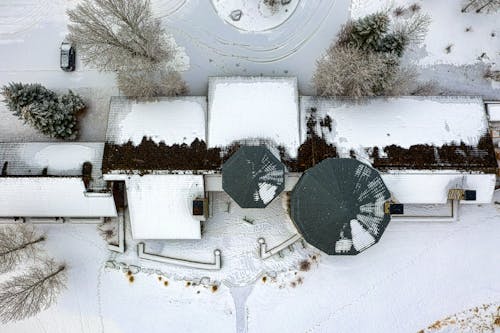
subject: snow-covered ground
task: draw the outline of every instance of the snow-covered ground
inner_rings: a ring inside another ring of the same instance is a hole
[[[42,225],[38,227],[47,232],[47,252],[69,265],[68,288],[62,293],[57,305],[33,318],[17,323],[0,326],[0,331],[8,333],[41,332],[61,333],[69,330],[74,333],[115,332],[161,332],[167,330],[190,332],[234,332],[238,331],[259,332],[415,332],[433,325],[438,320],[448,323],[439,330],[429,329],[428,332],[478,332],[476,323],[479,315],[485,322],[493,320],[495,308],[482,310],[477,313],[461,312],[483,304],[498,304],[500,297],[499,268],[500,254],[500,206],[490,204],[479,206],[461,206],[461,221],[454,223],[419,223],[391,222],[379,243],[356,257],[321,256],[309,266],[287,270],[275,277],[260,278],[252,287],[229,287],[222,283],[216,291],[202,285],[191,286],[174,278],[176,267],[163,265],[160,270],[165,273],[160,281],[158,274],[133,274],[133,283],[125,272],[104,268],[105,262],[116,257],[108,252],[94,225]],[[451,324],[447,317],[457,313],[458,319],[475,316],[476,320],[467,320]],[[287,262],[295,256],[287,252],[284,258],[274,260]],[[236,267],[232,260],[226,264],[227,273]],[[257,228],[265,222],[257,220],[254,226],[248,225],[250,229]],[[221,243],[226,247],[238,247],[235,242]],[[185,278],[189,281],[194,274],[186,273]],[[183,253],[191,251],[187,245]]]

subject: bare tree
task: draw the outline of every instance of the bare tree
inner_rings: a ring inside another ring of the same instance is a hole
[[[85,63],[95,65],[101,70],[147,70],[163,66],[174,58],[176,51],[159,20],[154,18],[152,14],[149,0],[84,0],[73,9],[67,12],[71,24],[68,25],[69,31],[69,39],[77,45],[82,55],[82,59]]]
[[[40,250],[40,245],[45,240],[45,236],[39,234],[32,226],[20,225],[16,225],[12,226],[7,226],[0,229],[0,273],[4,273],[11,270],[19,263],[24,260],[37,258]]]
[[[126,96],[137,98],[149,99],[161,96],[174,96],[185,95],[189,89],[178,72],[171,72],[164,70],[158,71],[148,71],[126,72],[119,72],[117,77],[118,79],[118,86],[121,92]]]
[[[313,82],[316,88],[317,92],[320,96],[341,96],[357,98],[379,95],[383,93],[384,86],[384,82],[388,76],[392,75],[393,67],[390,66],[391,60],[388,55],[360,50],[356,48],[331,46],[324,57],[318,60],[316,72],[313,77]]]
[[[428,31],[431,21],[431,17],[427,14],[422,13],[418,12],[412,12],[412,14],[409,18],[395,23],[393,29],[395,33],[399,33],[405,36],[409,43],[413,45],[417,45],[423,42]]]
[[[55,302],[61,290],[65,288],[66,278],[65,266],[56,264],[53,260],[48,259],[43,262],[43,265],[34,267],[22,274],[12,278],[7,281],[0,284],[0,320],[4,323],[21,320],[35,315],[41,311],[46,309]]]
[[[499,10],[500,8],[500,0],[467,0],[462,8],[461,12],[467,12],[471,9],[474,9],[476,13],[479,13],[484,11],[489,12],[495,12]]]

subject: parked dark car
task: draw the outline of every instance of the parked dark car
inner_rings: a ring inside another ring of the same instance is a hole
[[[67,71],[74,71],[75,69],[75,50],[71,44],[67,42],[63,42],[61,43],[60,52],[60,66],[62,70]]]

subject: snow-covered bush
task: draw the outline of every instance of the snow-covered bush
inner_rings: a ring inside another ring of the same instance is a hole
[[[78,133],[77,126],[77,113],[84,109],[85,105],[80,96],[76,95],[71,91],[64,95],[60,96],[39,84],[11,83],[1,89],[7,106],[12,112],[26,123],[32,126],[44,134],[53,137],[65,139],[75,139]]]
[[[10,83],[9,85],[3,86],[1,92],[5,99],[5,102],[9,110],[11,110],[16,116],[20,116],[21,110],[25,107],[31,104],[36,103],[43,103],[44,101],[56,99],[56,94],[39,84],[30,84],[14,83]]]
[[[68,11],[70,23],[68,27],[70,33],[69,38],[78,48],[84,63],[91,64],[104,71],[108,70],[119,71],[118,84],[123,93],[128,96],[138,97],[154,97],[166,90],[168,95],[180,93],[184,90],[178,88],[179,79],[166,89],[165,77],[178,70],[174,64],[178,51],[172,38],[161,25],[161,21],[153,16],[149,0],[83,0],[73,9]],[[163,73],[158,77],[157,72]]]
[[[317,61],[317,68],[313,78],[313,82],[319,95],[326,96],[342,96],[358,98],[368,96],[389,95],[393,96],[411,94],[413,90],[417,89],[416,74],[411,68],[400,68],[400,58],[409,46],[417,44],[422,41],[430,21],[429,17],[416,11],[409,11],[409,16],[405,14],[392,23],[387,13],[380,12],[346,23],[341,29],[334,44],[329,48],[324,56]]]
[[[416,44],[420,43],[424,38],[430,23],[430,17],[424,14],[413,12],[407,17],[396,18],[395,22],[391,22],[388,14],[384,12],[378,12],[345,24],[339,33],[336,44],[340,46],[355,47],[366,51],[379,52],[393,52],[400,57],[410,43]]]
[[[365,96],[372,96],[382,94],[385,85],[384,80],[389,76],[388,73],[393,71],[391,57],[381,53],[366,51],[357,48],[332,46],[327,52],[325,56],[317,61],[317,68],[313,80],[319,96],[344,96],[357,98]]]
[[[162,96],[174,96],[185,95],[188,91],[187,85],[178,72],[170,72],[163,70],[157,71],[119,72],[117,77],[119,90],[127,96],[138,98],[150,98]]]

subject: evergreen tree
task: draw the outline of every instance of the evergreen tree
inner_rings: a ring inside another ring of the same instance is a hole
[[[38,84],[32,84],[12,83],[2,88],[2,93],[9,109],[17,116],[44,134],[53,137],[65,139],[74,139],[78,135],[76,114],[86,107],[82,99],[71,91],[66,94],[59,97],[53,92]]]
[[[8,86],[3,86],[1,92],[5,99],[6,106],[17,116],[20,116],[23,108],[33,103],[43,103],[44,101],[55,100],[57,97],[55,93],[38,84],[10,83]]]
[[[379,41],[379,45],[377,46],[376,51],[380,52],[389,53],[393,53],[399,57],[401,57],[405,49],[409,42],[408,38],[405,34],[398,32],[394,32],[396,33],[391,33],[386,35]]]
[[[388,33],[390,21],[388,15],[382,12],[378,12],[367,16],[352,22],[352,26],[350,27],[349,46],[358,48],[367,51],[378,51],[384,35]]]

